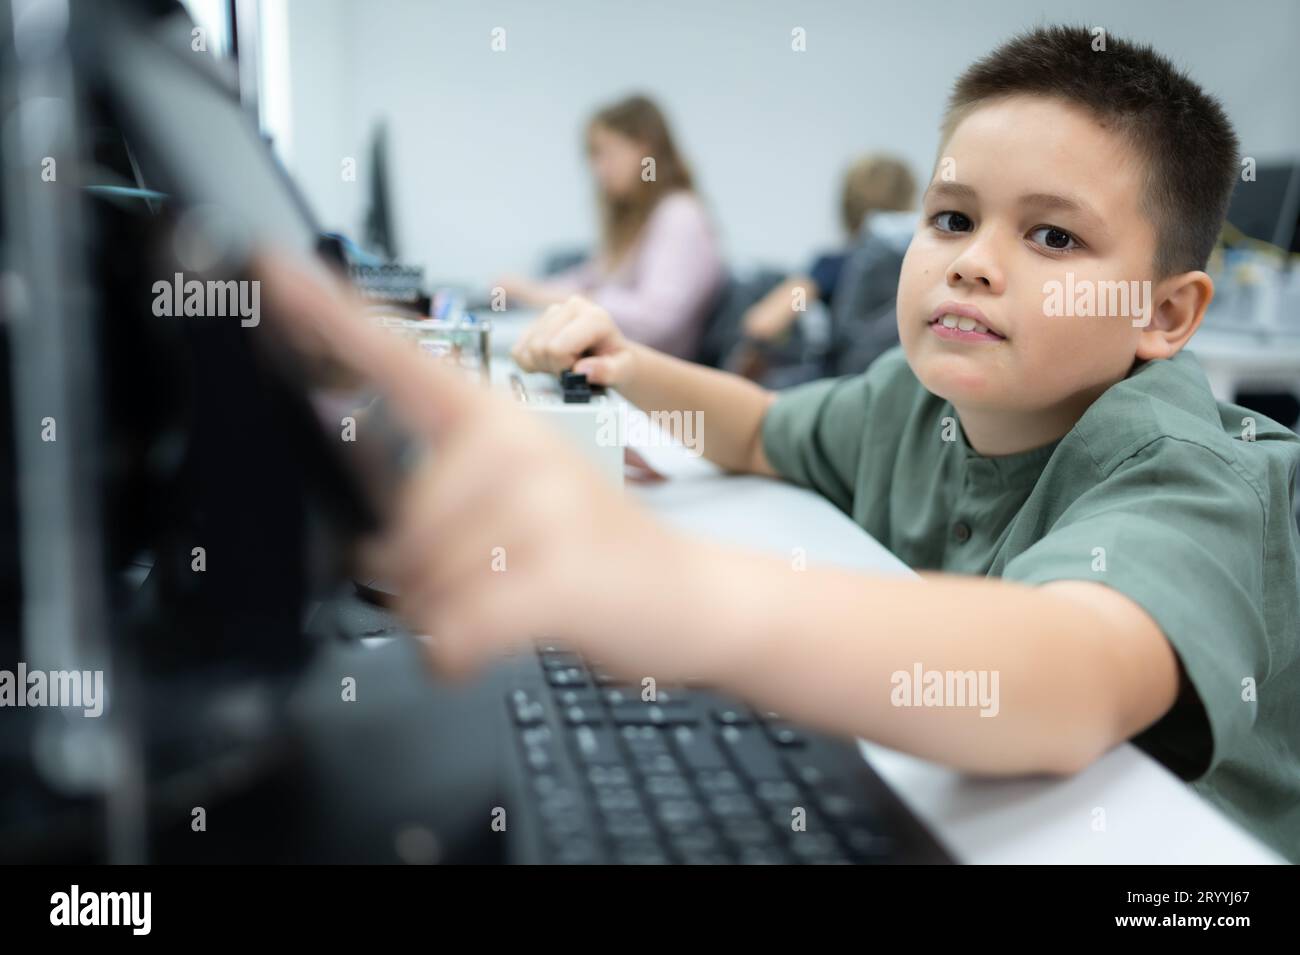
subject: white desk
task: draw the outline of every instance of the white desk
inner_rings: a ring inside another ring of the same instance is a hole
[[[1032,863],[1272,863],[1285,861],[1227,818],[1148,756],[1127,743],[1070,779],[973,779],[948,768],[862,741],[863,755],[961,862],[1009,864]],[[632,492],[666,522],[699,535],[788,557],[796,546],[804,548],[810,564],[823,563],[880,574],[909,574],[910,569],[822,497],[777,481],[751,476],[729,476],[679,447],[639,448],[646,459],[671,479],[659,485],[635,486]],[[518,327],[518,320],[502,322],[493,350],[504,356]],[[1093,830],[1097,809],[1104,811],[1105,830]]]
[[[1292,392],[1300,398],[1300,335],[1229,329],[1217,326],[1202,326],[1189,342],[1188,349],[1196,355],[1217,399],[1232,402],[1238,389],[1244,387]]]

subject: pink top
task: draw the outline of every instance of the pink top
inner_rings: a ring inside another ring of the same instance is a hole
[[[700,200],[690,191],[677,191],[661,199],[652,212],[636,242],[612,273],[604,274],[596,257],[547,281],[547,287],[559,292],[573,291],[584,294],[608,310],[625,335],[634,340],[679,357],[693,359],[703,323],[726,277],[715,234]]]

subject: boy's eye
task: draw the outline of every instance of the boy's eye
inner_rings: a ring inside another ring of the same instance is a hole
[[[932,219],[932,223],[942,232],[963,232],[970,231],[973,225],[970,219],[962,213],[949,211],[937,213]]]
[[[1080,247],[1080,243],[1069,233],[1056,227],[1042,226],[1031,231],[1030,238],[1051,251],[1071,251]],[[1033,238],[1037,236],[1042,236],[1038,239]]]

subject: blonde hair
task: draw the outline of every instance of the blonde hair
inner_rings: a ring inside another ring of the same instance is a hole
[[[890,155],[877,153],[864,156],[855,161],[845,173],[841,204],[842,224],[851,235],[859,231],[866,216],[872,211],[904,211],[912,209],[916,191],[916,181],[908,167],[903,161]]]
[[[645,96],[635,95],[601,108],[587,124],[587,137],[598,126],[643,144],[655,164],[655,179],[643,182],[629,197],[615,199],[601,193],[599,198],[603,251],[608,268],[614,266],[633,246],[658,202],[673,191],[693,189],[692,177],[673,140],[664,115],[656,104]]]

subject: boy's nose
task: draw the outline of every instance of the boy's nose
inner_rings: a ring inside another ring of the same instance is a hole
[[[976,240],[967,245],[948,267],[946,278],[949,286],[978,285],[995,294],[1001,294],[1005,287],[1005,277],[990,246],[989,242]]]

